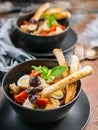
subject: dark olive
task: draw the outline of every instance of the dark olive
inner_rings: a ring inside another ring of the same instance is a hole
[[[30,86],[35,87],[40,85],[41,83],[40,79],[36,76],[34,76],[30,78],[29,82]]]
[[[31,94],[35,94],[35,90],[34,87],[31,87],[27,89],[27,93],[28,95]]]
[[[38,86],[35,88],[36,92],[40,92],[44,89],[40,86]]]
[[[32,104],[35,103],[38,97],[35,93],[34,95],[30,95],[29,98],[29,100]]]

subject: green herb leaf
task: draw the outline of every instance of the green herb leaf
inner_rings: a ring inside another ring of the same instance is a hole
[[[55,78],[56,77],[61,75],[67,68],[68,67],[62,66],[57,66],[53,68],[50,70],[45,66],[43,66],[40,68],[36,66],[32,66],[32,68],[40,72],[43,79],[44,78],[48,83],[53,81]]]
[[[55,25],[55,20],[49,20],[48,24],[50,28],[51,27],[54,25]]]
[[[51,17],[52,18],[56,19],[57,18],[57,14],[52,14]]]
[[[48,75],[49,70],[46,66],[43,66],[41,67],[42,75]]]
[[[38,71],[43,75],[41,76],[46,75],[47,75],[49,70],[46,66],[42,66],[41,68],[34,66],[32,66],[32,68]]]
[[[54,14],[50,15],[46,14],[45,13],[44,18],[48,20],[48,25],[49,27],[53,26],[56,22],[57,14]]]
[[[32,66],[32,68],[40,72],[41,74],[42,72],[42,71],[39,67],[35,66]]]
[[[52,69],[50,75],[52,76],[56,76],[56,77],[61,75],[67,68],[66,66],[57,66],[53,68]]]

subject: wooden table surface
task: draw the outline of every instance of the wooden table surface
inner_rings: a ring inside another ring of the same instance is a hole
[[[82,1],[76,0],[72,0],[66,2],[72,3],[68,6],[68,7],[72,14],[72,17],[68,20],[70,20],[71,27],[74,29],[77,34],[78,38],[77,45],[75,46],[78,46],[80,44],[84,46],[84,48],[88,48],[90,46],[98,45],[98,1],[96,0],[80,0]],[[94,74],[88,77],[83,79],[82,82],[83,86],[82,86],[84,90],[87,94],[90,100],[91,109],[91,113],[90,118],[86,127],[85,126],[85,130],[98,130],[98,59],[94,60],[91,61],[87,60],[86,60],[81,63],[81,66],[89,65],[88,64],[92,66],[94,70]],[[7,14],[0,16],[4,18],[9,18]],[[15,14],[9,14],[10,17],[15,16]],[[71,5],[71,8],[70,6]]]
[[[96,61],[86,61],[82,63],[83,66],[88,64],[92,66],[94,69],[95,70],[93,75],[88,77],[84,79],[83,80],[83,88],[84,90],[87,94],[90,100],[91,110],[90,120],[89,121],[85,129],[86,130],[98,130],[98,60],[94,60]]]
[[[74,9],[73,12],[74,12],[73,15],[72,22],[73,22],[74,20],[74,24],[72,23],[72,25],[73,29],[77,32],[78,37],[77,46],[81,44],[82,45],[86,48],[97,45],[98,47],[98,32],[96,27],[98,27],[98,3],[95,2],[97,1],[92,0],[89,4],[90,5],[86,4],[84,9],[84,2],[83,5],[81,8],[81,10],[78,10],[79,8],[78,4],[75,11]],[[94,70],[94,74],[88,77],[83,79],[82,81],[83,86],[82,86],[84,90],[87,94],[90,100],[91,110],[90,118],[87,125],[84,130],[98,130],[98,59],[94,60],[91,61],[87,60],[86,60],[81,63],[81,66],[90,65],[92,66]],[[90,7],[86,8],[86,6],[88,6]]]

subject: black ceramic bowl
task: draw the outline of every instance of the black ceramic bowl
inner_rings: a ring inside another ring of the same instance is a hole
[[[79,81],[78,80],[77,93],[74,99],[69,103],[58,108],[49,110],[34,109],[26,108],[20,105],[13,101],[14,100],[10,97],[9,88],[9,84],[14,82],[17,81],[18,78],[23,75],[27,73],[30,73],[31,69],[31,66],[34,65],[38,66],[40,65],[44,65],[50,68],[54,67],[55,66],[59,64],[56,61],[52,60],[45,60],[47,59],[41,60],[41,59],[39,60],[34,60],[25,62],[20,64],[13,68],[7,73],[3,79],[2,84],[3,92],[6,98],[7,98],[11,105],[18,115],[24,119],[25,119],[30,122],[35,123],[51,123],[61,119],[64,118],[73,106],[78,98],[80,94],[81,88],[81,82]]]
[[[28,21],[33,15],[35,13],[32,13],[25,15],[21,17],[17,20],[17,27],[19,34],[21,38],[24,42],[25,45],[33,51],[39,51],[44,52],[52,50],[55,48],[57,48],[61,45],[63,41],[66,36],[67,32],[69,28],[69,23],[67,19],[64,19],[59,21],[61,24],[66,26],[66,28],[62,33],[52,36],[47,36],[45,37],[41,36],[31,35],[22,31],[20,28],[20,25],[22,25],[23,21],[26,20]]]

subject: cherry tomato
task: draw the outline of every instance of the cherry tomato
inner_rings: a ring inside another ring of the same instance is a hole
[[[39,107],[43,107],[47,105],[49,101],[49,99],[45,98],[38,98],[36,102],[36,103]]]
[[[23,23],[25,25],[29,25],[30,23],[28,21],[24,20]]]
[[[29,73],[30,77],[37,76],[41,76],[41,72],[40,74],[37,70],[32,70],[30,74]]]
[[[56,31],[56,29],[57,25],[53,25],[50,29],[49,32]]]
[[[41,36],[47,36],[47,32],[43,31],[41,34]]]
[[[25,89],[24,91],[23,91],[18,94],[14,96],[14,100],[18,103],[21,104],[25,103],[24,102],[27,98],[28,97],[27,92]]]

